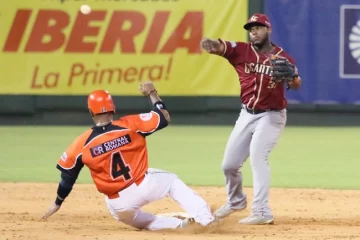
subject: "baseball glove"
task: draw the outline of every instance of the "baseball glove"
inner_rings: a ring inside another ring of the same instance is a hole
[[[284,82],[289,82],[293,81],[296,77],[296,67],[291,63],[290,63],[288,59],[280,57],[272,57],[271,61],[272,71],[272,81],[277,82],[286,81]]]

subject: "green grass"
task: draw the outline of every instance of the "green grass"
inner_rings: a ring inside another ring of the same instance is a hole
[[[270,163],[272,174],[272,187],[334,188],[341,189],[360,189],[360,142],[359,138],[360,128],[304,128],[287,127],[284,132],[277,146],[270,156]],[[147,138],[148,142],[150,161],[150,167],[159,168],[174,172],[180,176],[186,183],[193,185],[211,185],[224,186],[224,178],[221,168],[221,164],[224,148],[232,127],[208,126],[204,127],[178,126],[171,126]],[[78,134],[87,129],[86,127],[14,127],[0,127],[1,138],[0,165],[0,181],[31,182],[58,182],[60,178],[59,171],[55,168],[57,160],[66,148]],[[252,186],[252,175],[248,160],[243,168],[244,176],[244,186]],[[89,172],[85,167],[78,178],[78,183],[92,183]]]

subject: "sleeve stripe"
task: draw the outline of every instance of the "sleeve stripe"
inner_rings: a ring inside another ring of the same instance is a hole
[[[280,56],[278,55],[284,51],[282,50],[284,49],[280,48],[279,52],[276,53],[275,56]]]

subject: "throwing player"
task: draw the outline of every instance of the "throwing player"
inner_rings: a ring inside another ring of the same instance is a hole
[[[226,180],[226,188],[228,196],[227,203],[215,211],[215,218],[222,218],[238,210],[246,208],[247,204],[247,197],[242,188],[242,174],[239,170],[249,156],[253,175],[253,192],[252,215],[239,221],[243,224],[268,224],[273,223],[273,215],[268,203],[270,182],[270,169],[268,163],[268,156],[278,141],[286,123],[287,116],[286,111],[287,103],[284,91],[284,87],[298,89],[301,84],[294,61],[281,47],[277,46],[270,41],[271,25],[267,16],[263,14],[254,14],[243,27],[248,31],[251,43],[229,41],[203,38],[200,45],[204,51],[224,57],[234,68],[238,74],[241,87],[241,93],[242,111],[228,140],[225,151],[222,166]]]
[[[108,92],[103,90],[94,91],[88,97],[88,108],[93,119],[95,126],[83,133],[71,144],[58,161],[57,167],[61,172],[61,181],[58,186],[57,197],[42,219],[46,219],[59,210],[63,202],[70,193],[79,174],[85,164],[89,169],[93,180],[99,192],[104,193],[107,206],[112,216],[117,220],[139,229],[146,229],[151,230],[183,228],[194,220],[204,226],[206,226],[215,220],[209,206],[199,195],[183,183],[175,174],[157,169],[148,169],[148,154],[146,144],[146,137],[167,126],[170,120],[170,116],[164,104],[159,97],[152,82],[145,82],[140,85],[140,90],[143,95],[149,97],[155,108],[150,112],[143,114],[126,116],[114,121],[115,108],[112,98]],[[157,216],[140,210],[144,205],[163,198],[168,195],[177,202],[192,217],[183,219],[175,217]]]

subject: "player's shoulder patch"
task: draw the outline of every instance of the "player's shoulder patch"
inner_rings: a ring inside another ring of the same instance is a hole
[[[235,48],[237,45],[238,44],[234,41],[230,41],[230,44],[232,48]]]
[[[149,121],[152,117],[152,112],[148,112],[150,113],[141,113],[140,115],[140,119],[143,121]]]
[[[65,162],[66,162],[67,158],[68,157],[66,152],[64,152],[61,156],[61,160]]]

